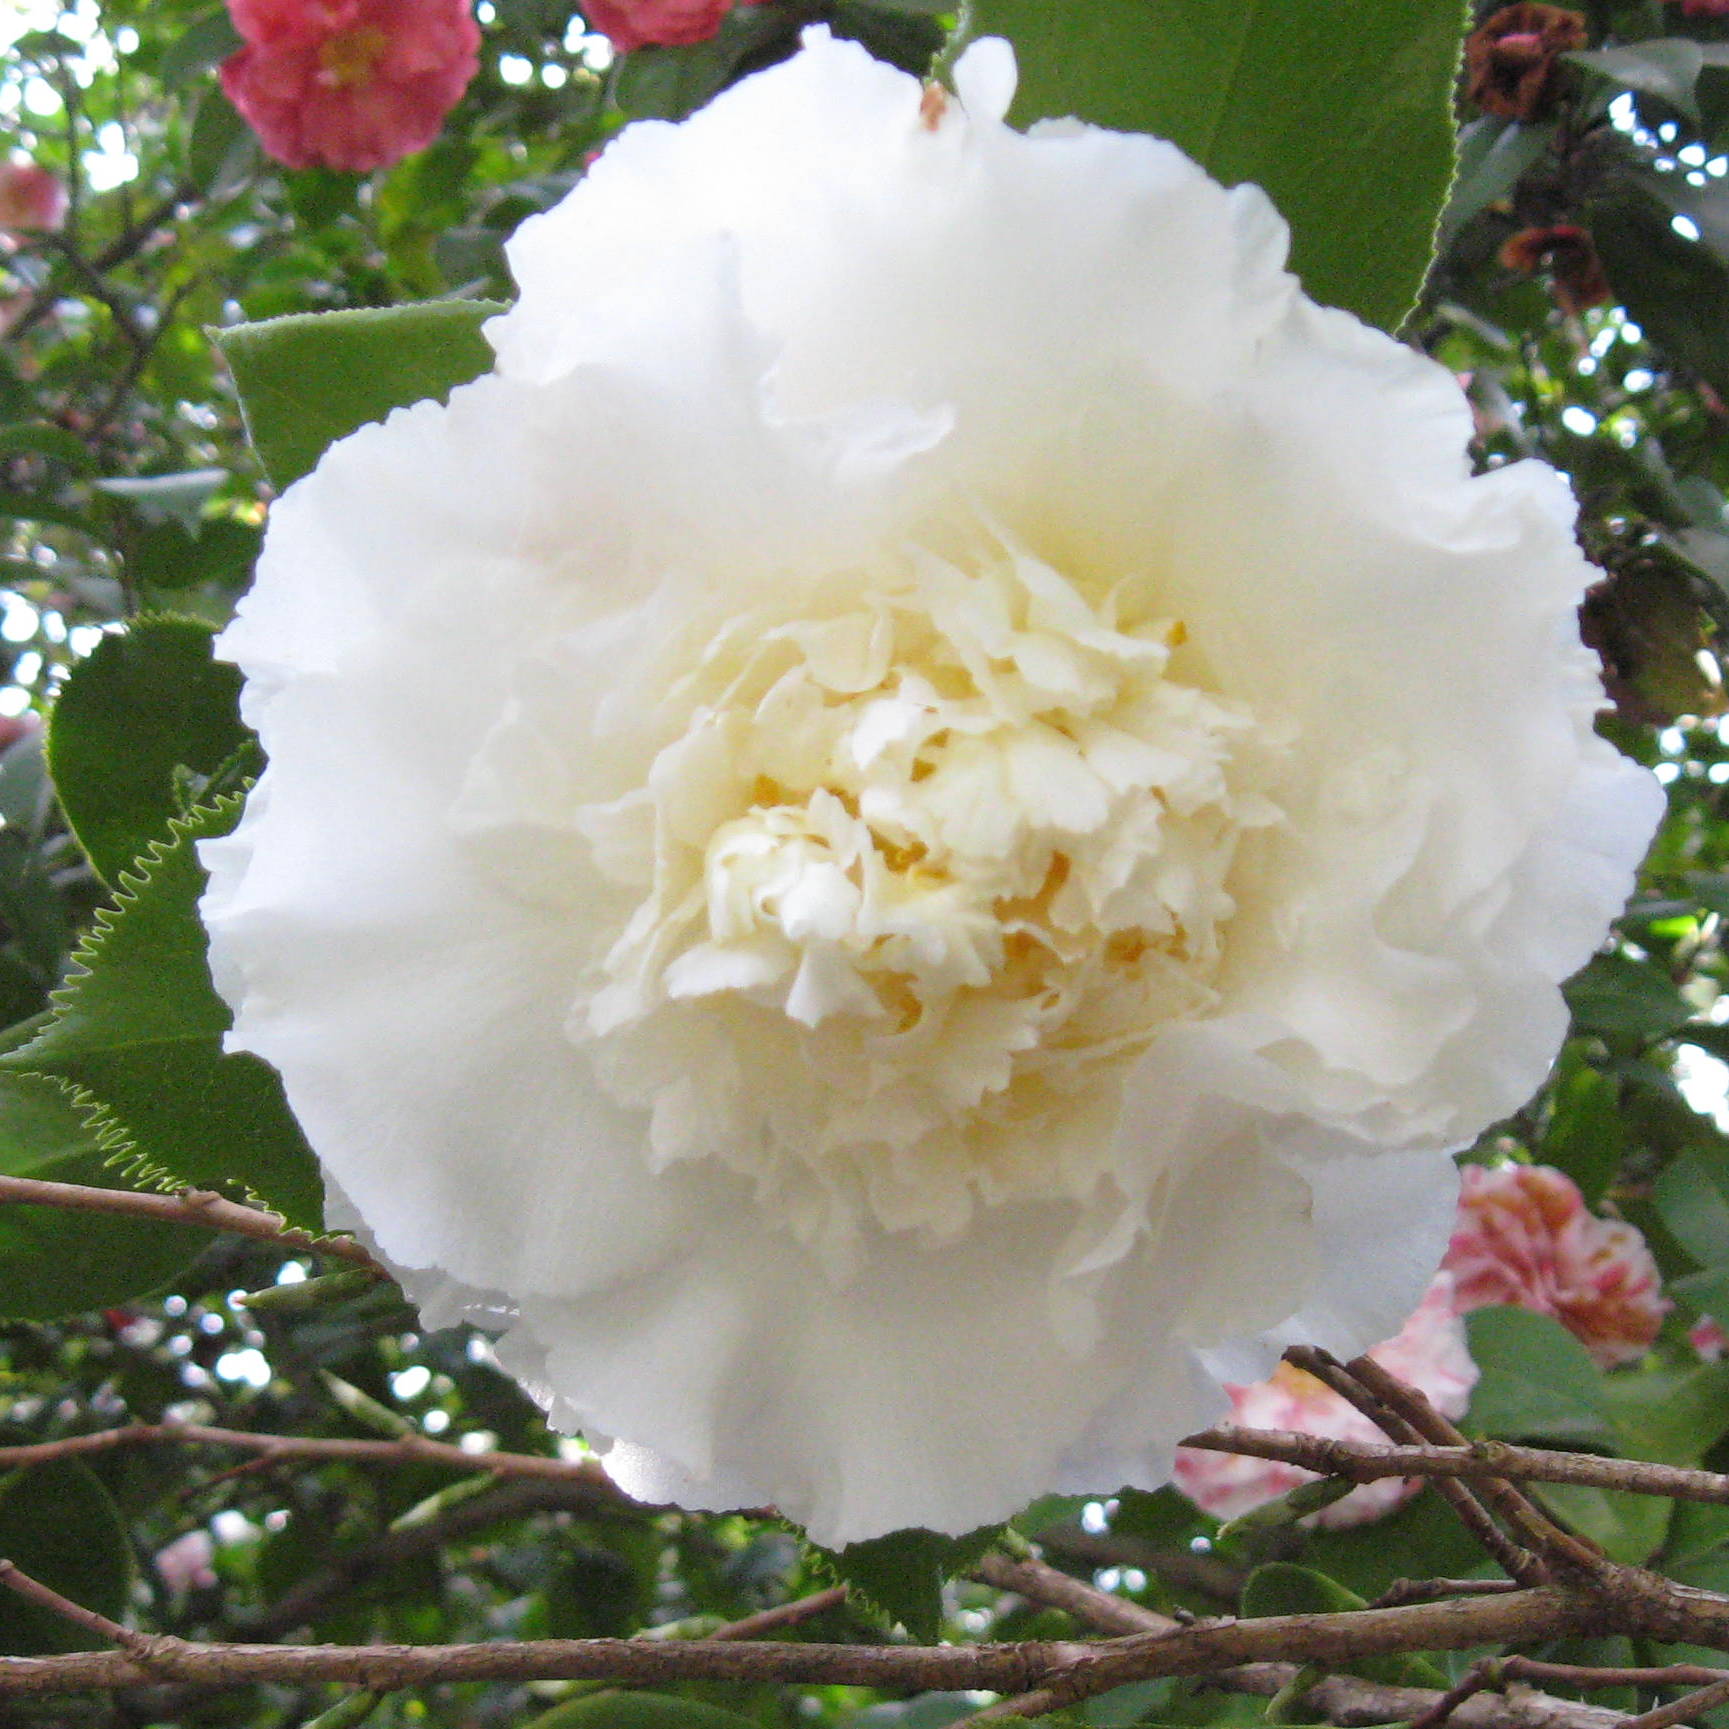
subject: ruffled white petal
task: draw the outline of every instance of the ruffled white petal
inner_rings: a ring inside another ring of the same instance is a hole
[[[575,194],[512,241],[521,299],[492,325],[494,374],[343,441],[276,506],[256,588],[224,636],[272,765],[234,836],[204,845],[213,960],[242,1047],[272,1060],[345,1208],[436,1319],[478,1318],[557,1422],[605,1441],[627,1487],[697,1506],[776,1504],[833,1543],[914,1522],[957,1532],[1042,1493],[1164,1481],[1174,1445],[1299,1337],[1349,1353],[1397,1332],[1445,1246],[1456,1149],[1540,1082],[1565,1025],[1559,990],[1616,911],[1660,802],[1654,784],[1592,734],[1597,679],[1572,619],[1591,572],[1573,544],[1565,485],[1531,464],[1470,478],[1465,407],[1446,373],[1296,291],[1277,215],[1254,189],[1221,190],[1169,145],[1076,125],[1009,131],[1007,50],[976,45],[951,103],[818,31],[797,59],[732,89],[684,125],[628,128]]]

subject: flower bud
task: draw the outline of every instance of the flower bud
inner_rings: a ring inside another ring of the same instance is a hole
[[[0,165],[0,230],[54,232],[63,226],[68,206],[67,190],[59,177],[47,168],[29,161],[12,161]]]
[[[1561,54],[1583,48],[1588,40],[1583,16],[1560,7],[1523,0],[1495,11],[1466,41],[1465,52],[1468,96],[1488,114],[1527,122],[1544,117],[1554,104],[1559,91]]]
[[[647,45],[682,45],[707,40],[716,34],[735,0],[590,0],[582,11],[594,29],[605,35],[619,53],[627,53]],[[740,0],[745,4],[757,4],[760,0]]]

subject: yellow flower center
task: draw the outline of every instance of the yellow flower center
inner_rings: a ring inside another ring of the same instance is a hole
[[[319,82],[329,87],[346,89],[364,85],[372,80],[377,63],[388,46],[388,37],[384,29],[371,25],[361,25],[330,36],[318,48]]]
[[[1279,817],[1255,786],[1264,749],[1246,709],[1209,691],[1184,629],[1127,584],[1092,596],[1000,533],[979,529],[943,554],[915,548],[890,575],[839,579],[793,619],[746,614],[710,641],[674,696],[689,724],[656,760],[644,795],[583,819],[598,839],[609,822],[653,818],[653,881],[571,1026],[622,1098],[652,1108],[656,1163],[711,1155],[747,1175],[808,1240],[843,1245],[865,1217],[942,1240],[961,1230],[975,1203],[1087,1194],[1108,1168],[1122,1077],[1160,1029],[1210,1011],[1234,902],[1228,884],[1242,835]]]

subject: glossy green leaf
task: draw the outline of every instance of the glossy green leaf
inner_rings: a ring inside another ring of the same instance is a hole
[[[115,910],[104,910],[75,956],[79,970],[57,998],[55,1016],[29,1044],[0,1058],[0,1070],[45,1076],[73,1085],[101,1146],[138,1173],[214,1189],[235,1184],[256,1194],[296,1224],[316,1228],[321,1220],[321,1185],[315,1160],[289,1111],[275,1072],[251,1054],[224,1054],[220,1044],[232,1018],[211,983],[197,901],[205,880],[194,850],[196,840],[227,832],[239,816],[240,800],[228,799],[172,823],[170,844],[155,843],[123,880]]]
[[[1619,87],[1654,96],[1676,109],[1697,119],[1696,86],[1706,58],[1702,44],[1688,37],[1666,37],[1592,51],[1569,53],[1566,59],[1603,76]]]
[[[1729,392],[1729,267],[1704,242],[1688,239],[1673,228],[1673,214],[1655,188],[1623,182],[1597,201],[1590,212],[1589,227],[1615,296],[1667,358],[1694,372],[1720,392]]]
[[[114,1502],[94,1475],[76,1461],[60,1459],[13,1472],[0,1482],[0,1556],[67,1598],[114,1620],[123,1616],[132,1575],[130,1549]],[[25,1603],[10,1591],[0,1590],[0,1652],[16,1655],[106,1648],[108,1643],[101,1635],[86,1632],[59,1616]]]
[[[218,64],[243,47],[243,40],[225,8],[218,7],[198,18],[177,33],[164,49],[157,66],[157,76],[165,87],[172,88],[188,84],[211,73]]]
[[[489,370],[493,357],[479,327],[504,308],[493,301],[452,301],[286,317],[220,331],[218,341],[240,392],[249,436],[272,481],[281,489],[308,472],[331,443],[399,407],[430,397],[446,398],[451,389]]]
[[[197,529],[204,506],[228,479],[228,471],[218,468],[206,468],[153,476],[110,478],[95,482],[96,490],[130,508],[144,523],[176,522],[191,532]]]
[[[1630,1494],[1584,1486],[1543,1484],[1534,1486],[1539,1500],[1562,1519],[1569,1529],[1600,1546],[1615,1562],[1643,1566],[1663,1544],[1674,1503],[1659,1496]]]
[[[1506,1438],[1547,1438],[1566,1443],[1609,1440],[1613,1430],[1601,1396],[1602,1376],[1584,1346],[1553,1318],[1521,1309],[1494,1307],[1474,1311],[1466,1317],[1471,1354],[1482,1370],[1464,1427],[1471,1433]]]
[[[1330,1577],[1314,1569],[1290,1563],[1276,1562],[1256,1568],[1245,1583],[1241,1599],[1241,1613],[1248,1618],[1349,1612],[1366,1607],[1365,1599]],[[1346,1666],[1351,1672],[1394,1685],[1445,1687],[1448,1679],[1431,1661],[1415,1655],[1364,1659]]]
[[[167,835],[169,820],[180,811],[185,770],[203,781],[255,746],[237,711],[241,676],[236,668],[213,657],[213,631],[198,620],[164,615],[139,619],[125,634],[109,636],[69,675],[50,719],[47,760],[68,821],[99,873],[112,886],[145,845]]]
[[[523,1724],[522,1729],[759,1729],[753,1720],[720,1707],[673,1695],[641,1691],[592,1693],[565,1702]]]
[[[1070,114],[1107,127],[1148,132],[1172,140],[1223,183],[1255,182],[1266,190],[1292,227],[1294,267],[1311,295],[1391,329],[1409,312],[1429,265],[1437,221],[1455,169],[1451,97],[1466,11],[1458,0],[1408,0],[1370,6],[1344,0],[1029,0],[973,0],[974,34],[1007,36],[1017,48],[1021,86],[1010,116],[1019,124]]]
[[[1577,1026],[1586,1031],[1651,1040],[1671,1033],[1691,1019],[1694,1011],[1666,973],[1655,962],[1637,960],[1621,954],[1598,955],[1565,985],[1565,995]]]
[[[1000,1527],[986,1527],[955,1539],[921,1529],[905,1529],[833,1551],[812,1546],[811,1555],[817,1567],[890,1622],[902,1624],[916,1641],[933,1644],[942,1630],[942,1586],[977,1560],[998,1538]]]
[[[1676,1158],[1660,1176],[1653,1191],[1653,1201],[1665,1226],[1701,1265],[1708,1268],[1729,1265],[1729,1146],[1720,1143],[1709,1148],[1689,1149]]]

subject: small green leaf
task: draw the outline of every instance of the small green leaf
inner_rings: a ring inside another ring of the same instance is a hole
[[[1527,126],[1486,115],[1470,123],[1460,132],[1458,172],[1439,223],[1437,242],[1444,249],[1472,217],[1509,195],[1523,174],[1545,155],[1554,140],[1554,126]]]
[[[197,902],[206,878],[194,851],[195,841],[227,832],[238,818],[242,801],[227,799],[171,823],[169,843],[154,843],[122,881],[115,910],[104,910],[73,958],[79,970],[56,999],[56,1014],[31,1043],[0,1058],[0,1069],[56,1079],[73,1087],[104,1152],[123,1155],[134,1175],[214,1188],[241,1184],[300,1227],[319,1228],[321,1186],[317,1164],[289,1110],[274,1070],[254,1056],[221,1050],[231,1015],[212,987]]]
[[[204,505],[228,479],[228,472],[218,467],[153,476],[109,478],[96,481],[94,489],[125,504],[145,523],[177,522],[190,532],[197,531]]]
[[[1011,114],[1017,123],[1071,115],[1108,127],[1149,132],[1172,141],[1227,185],[1248,181],[1264,187],[1292,228],[1293,266],[1310,294],[1390,329],[1397,326],[1412,307],[1432,256],[1436,223],[1455,169],[1451,96],[1467,9],[1456,0],[1406,0],[1400,5],[1348,4],[1340,0],[973,0],[974,34],[1007,36],[1017,48],[1021,86]]]
[[[0,455],[29,454],[44,456],[68,466],[80,474],[92,474],[97,466],[97,459],[86,441],[66,429],[48,422],[35,422],[0,427]]]
[[[1611,1423],[1602,1403],[1602,1376],[1584,1346],[1551,1317],[1516,1308],[1491,1307],[1474,1311],[1465,1318],[1472,1356],[1482,1369],[1465,1425],[1471,1433],[1508,1438],[1542,1437],[1565,1441],[1605,1441],[1611,1438]]]
[[[255,134],[219,87],[213,84],[201,93],[186,144],[186,174],[193,185],[208,198],[222,198],[237,190],[258,158],[259,148]]]
[[[245,44],[225,8],[216,8],[178,29],[164,48],[157,66],[157,77],[164,86],[171,89],[200,79]]]
[[[1553,1090],[1553,1110],[1538,1150],[1541,1160],[1562,1170],[1578,1184],[1588,1204],[1598,1203],[1619,1170],[1629,1150],[1628,1132],[1621,1115],[1617,1082],[1580,1059],[1576,1044],[1563,1053],[1562,1071]]]
[[[1366,1608],[1365,1599],[1320,1571],[1290,1563],[1276,1562],[1256,1568],[1245,1583],[1241,1600],[1241,1614],[1254,1618],[1273,1616],[1341,1613]],[[1427,1658],[1411,1655],[1363,1659],[1345,1666],[1350,1672],[1394,1685],[1446,1687],[1448,1678]]]
[[[993,1525],[954,1539],[915,1527],[832,1551],[812,1545],[809,1553],[817,1568],[891,1622],[903,1624],[914,1638],[928,1645],[939,1637],[943,1618],[942,1591],[945,1581],[968,1568],[997,1542],[1000,1528]]]
[[[72,1601],[116,1621],[123,1615],[133,1572],[127,1539],[113,1501],[93,1473],[75,1461],[60,1459],[13,1472],[0,1483],[0,1556]],[[0,1589],[0,1652],[15,1655],[60,1652],[105,1648],[109,1642],[21,1599],[9,1590]]]
[[[1708,1268],[1729,1265],[1729,1147],[1722,1144],[1709,1148],[1688,1148],[1670,1163],[1654,1185],[1653,1200],[1663,1224],[1701,1265]]]
[[[210,627],[193,619],[163,615],[138,619],[125,634],[109,636],[69,675],[50,719],[47,760],[68,820],[101,877],[112,886],[147,843],[166,837],[170,818],[180,809],[176,770],[186,769],[203,778],[213,776],[241,752],[257,749],[237,710],[242,677],[234,667],[214,659]]]
[[[8,1203],[0,1207],[0,1318],[39,1321],[120,1305],[163,1286],[176,1277],[211,1244],[211,1233],[200,1228],[48,1206]],[[130,1188],[107,1163],[102,1152],[78,1152],[31,1167],[26,1174],[42,1180],[116,1189]]]
[[[1587,1486],[1542,1484],[1533,1486],[1540,1501],[1563,1520],[1569,1529],[1600,1546],[1613,1561],[1636,1566],[1646,1564],[1662,1545],[1675,1503],[1661,1497],[1618,1492]]]
[[[1588,225],[1615,296],[1668,359],[1695,372],[1719,392],[1729,392],[1729,269],[1707,244],[1684,237],[1673,228],[1673,213],[1663,201],[1659,189],[1623,180],[1590,207]]]
[[[130,567],[134,580],[142,587],[158,590],[175,590],[200,586],[209,582],[226,582],[237,587],[249,573],[263,538],[261,529],[228,517],[203,521],[192,532],[176,521],[161,522],[148,528],[136,544]]]
[[[329,444],[399,407],[433,396],[445,399],[451,389],[488,371],[492,352],[479,328],[505,307],[489,301],[452,301],[285,317],[226,329],[216,336],[240,392],[250,438],[273,483],[281,489],[310,471]]]
[[[1586,1031],[1650,1040],[1669,1034],[1692,1018],[1694,1010],[1659,965],[1620,954],[1597,955],[1565,985],[1565,995],[1577,1026]]]
[[[1654,38],[1631,45],[1569,53],[1564,58],[1601,75],[1620,87],[1657,97],[1679,111],[1698,119],[1696,88],[1706,58],[1701,43],[1686,37]]]
[[[520,1729],[760,1729],[754,1720],[709,1704],[673,1695],[650,1692],[608,1692],[591,1693],[565,1702],[523,1724]]]

